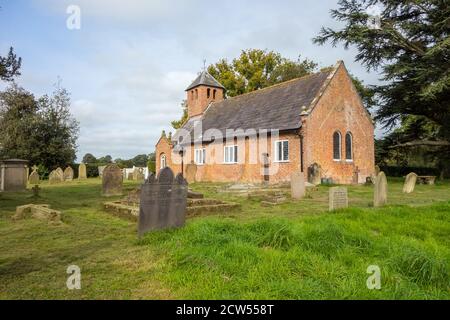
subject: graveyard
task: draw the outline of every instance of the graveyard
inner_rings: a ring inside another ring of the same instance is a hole
[[[350,185],[334,190],[335,185],[321,185],[307,188],[301,199],[294,199],[289,185],[279,185],[262,188],[258,186],[220,183],[191,183],[188,188],[194,196],[203,195],[205,199],[235,205],[224,210],[208,210],[186,215],[185,225],[179,228],[151,231],[139,238],[136,220],[124,218],[105,209],[105,203],[126,201],[133,202],[132,197],[138,188],[144,188],[142,182],[124,179],[120,190],[105,195],[102,178],[71,179],[61,183],[40,182],[39,188],[22,192],[0,192],[0,239],[2,254],[0,260],[0,299],[450,299],[450,293],[450,181],[436,181],[436,185],[418,184],[405,190],[405,179],[387,177],[387,201],[374,208],[375,185]],[[68,265],[78,265],[81,270],[81,290],[68,290],[66,286]],[[368,277],[367,268],[372,265],[380,266],[382,286],[380,290],[368,290],[366,283]],[[335,191],[339,201],[335,206],[349,207],[329,211],[331,191]],[[188,207],[200,200],[188,198]]]

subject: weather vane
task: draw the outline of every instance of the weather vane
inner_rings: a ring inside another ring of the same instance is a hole
[[[203,70],[206,71],[206,61],[208,60],[204,59],[203,60],[203,65],[204,63]]]

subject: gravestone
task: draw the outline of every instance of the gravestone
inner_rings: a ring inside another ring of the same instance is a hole
[[[133,179],[136,181],[143,181],[145,179],[144,170],[143,168],[136,167],[134,170],[133,175]]]
[[[123,174],[121,169],[115,164],[111,164],[106,166],[103,172],[102,178],[103,196],[115,196],[122,195],[123,178]]]
[[[291,176],[291,197],[294,199],[298,200],[302,199],[305,195],[306,190],[305,187],[305,183],[304,174],[299,171],[295,171]]]
[[[98,171],[99,177],[103,177],[103,173],[105,169],[107,166],[98,166]]]
[[[59,180],[60,178],[60,182],[63,182],[64,180],[64,172],[59,166],[55,171],[58,178]]]
[[[329,191],[329,211],[331,211],[336,210],[342,208],[347,208],[348,206],[348,195],[347,188],[345,187],[331,187]]]
[[[186,165],[185,171],[186,181],[189,183],[194,183],[196,180],[197,166],[195,163],[191,162],[191,163]]]
[[[64,175],[64,181],[72,181],[74,176],[74,172],[72,168],[69,165],[64,171],[63,177]]]
[[[49,175],[49,182],[50,184],[54,184],[63,182],[63,173],[61,173],[62,171],[59,167],[58,169],[51,171]],[[57,170],[60,169],[61,171]]]
[[[84,163],[80,163],[78,170],[78,179],[82,180],[87,178],[86,165]]]
[[[129,172],[131,173],[128,173],[128,175],[127,179],[129,180],[133,180],[133,173]]]
[[[13,159],[8,160],[4,160],[0,161],[0,192],[6,191],[7,192],[9,191],[14,192],[25,191],[27,187],[28,178],[27,171],[28,165],[27,167],[28,162],[27,160]]]
[[[28,183],[31,185],[38,185],[40,182],[40,178],[38,173],[36,169],[33,169],[33,170],[28,179]]]
[[[152,173],[141,187],[140,205],[138,229],[139,237],[149,231],[171,228],[181,227],[185,224],[188,187],[188,184],[181,174],[178,174],[175,179],[172,171],[168,166],[160,171],[156,179]]]
[[[387,202],[387,192],[388,188],[387,185],[387,181],[385,173],[381,171],[375,179],[374,194],[374,207],[379,207],[383,206],[388,203]]]
[[[381,171],[379,166],[377,165],[375,165],[375,170],[374,168],[375,172],[375,177],[377,177],[380,172]]]
[[[411,171],[406,177],[403,188],[403,193],[407,193],[408,194],[413,192],[417,181],[418,175],[412,172]]]
[[[320,165],[316,163],[315,163],[308,167],[308,182],[309,182],[315,185],[320,185],[321,183],[321,178],[322,170]]]

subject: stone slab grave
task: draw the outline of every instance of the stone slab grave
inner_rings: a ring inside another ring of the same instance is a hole
[[[348,207],[348,192],[346,187],[331,187],[329,191],[329,211],[333,211],[339,209]]]
[[[154,175],[150,175],[141,188],[140,207],[139,211],[138,230],[139,237],[150,231],[165,229],[170,228],[175,228],[184,226],[186,217],[186,213],[188,184],[180,173],[175,178],[173,172],[168,166],[160,171],[156,179]]]
[[[109,164],[104,168],[102,176],[102,195],[108,197],[113,196],[117,196],[122,195],[123,180],[123,176],[122,171],[116,164]]]
[[[383,206],[387,204],[387,194],[388,190],[387,181],[385,173],[382,170],[375,179],[374,192],[374,207],[379,207]]]
[[[294,199],[299,200],[305,197],[306,191],[305,180],[303,172],[297,171],[291,175],[291,182],[290,180],[291,186],[291,197]]]
[[[268,189],[260,189],[262,190],[258,190],[250,192],[247,197],[251,200],[258,200],[262,206],[268,207],[278,205],[284,203],[287,199],[286,194],[284,191],[275,189],[272,190]]]
[[[412,172],[406,176],[403,188],[403,193],[404,193],[408,194],[413,192],[414,191],[418,176],[418,175]]]
[[[72,168],[69,165],[64,171],[63,173],[64,181],[73,181],[74,176],[74,172]]]
[[[61,212],[50,208],[50,206],[46,204],[37,204],[39,205],[31,204],[27,205],[19,206],[16,209],[16,214],[11,218],[15,221],[23,219],[30,215],[33,218],[41,220],[45,220],[49,222],[49,224],[62,224],[61,217]]]
[[[78,170],[78,179],[82,180],[87,179],[87,174],[86,165],[84,163],[80,163]]]

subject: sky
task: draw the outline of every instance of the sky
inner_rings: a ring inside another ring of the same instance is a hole
[[[0,55],[5,55],[11,46],[23,60],[21,74],[16,82],[37,96],[51,93],[60,76],[64,87],[71,93],[71,112],[80,123],[77,158],[79,162],[88,151],[98,157],[109,155],[115,158],[129,159],[137,155],[153,152],[162,130],[174,131],[169,122],[180,119],[182,113],[181,102],[185,97],[185,89],[203,68],[203,59],[210,65],[222,58],[233,59],[244,49],[253,48],[273,50],[290,59],[308,58],[324,66],[334,65],[337,60],[344,60],[349,71],[368,84],[376,84],[380,76],[374,72],[368,73],[360,63],[354,61],[356,53],[354,49],[345,50],[340,46],[334,48],[330,45],[319,46],[312,43],[312,38],[317,35],[322,26],[339,27],[338,23],[331,19],[330,10],[337,7],[337,0],[219,1],[183,0],[0,0]],[[66,12],[72,4],[80,9],[80,29],[67,28],[73,11]]]

